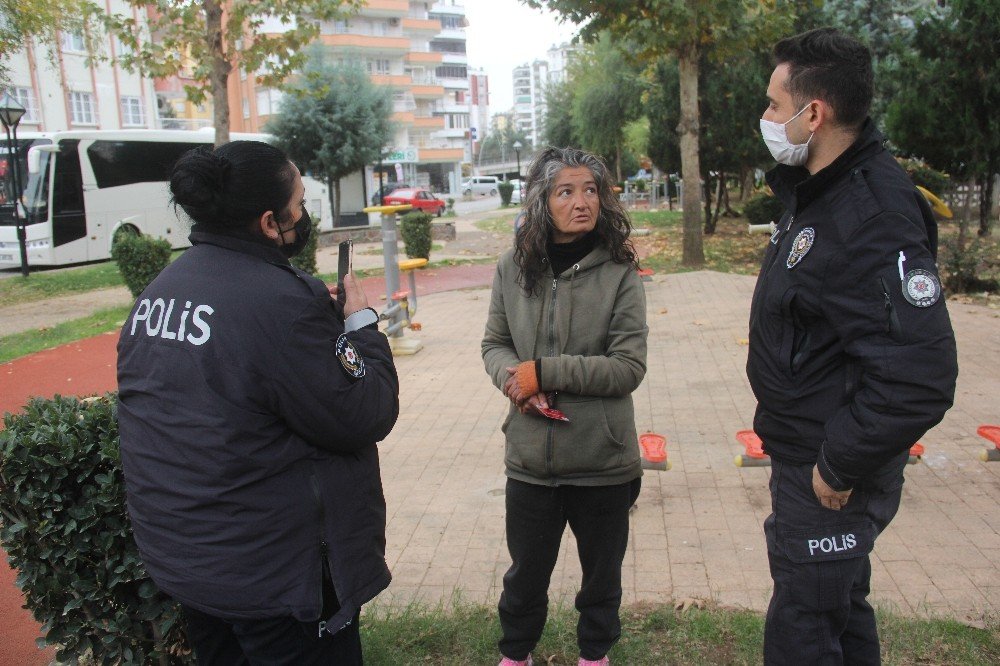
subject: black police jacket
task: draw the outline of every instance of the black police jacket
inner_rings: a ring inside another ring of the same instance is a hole
[[[386,513],[376,443],[388,435],[398,416],[398,381],[387,339],[373,325],[345,335],[343,313],[320,281],[290,266],[276,249],[232,237],[197,232],[190,235],[194,245],[170,265],[142,292],[120,335],[118,366],[121,454],[134,536],[148,573],[161,589],[188,606],[227,619],[292,616],[302,621],[320,620],[323,570],[327,566],[342,608],[327,621],[332,632],[342,627],[359,607],[389,585],[390,577],[384,558]]]
[[[758,403],[753,426],[771,457],[792,464],[818,464],[822,478],[836,490],[849,489],[915,442],[941,420],[953,401],[957,371],[956,345],[935,265],[937,233],[930,207],[892,156],[883,147],[883,138],[868,119],[857,141],[831,164],[810,177],[806,169],[780,165],[767,174],[767,182],[787,208],[766,252],[751,305],[747,373]]]

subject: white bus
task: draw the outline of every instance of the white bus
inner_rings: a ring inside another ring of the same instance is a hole
[[[168,176],[181,154],[200,145],[211,145],[215,139],[213,131],[139,130],[105,131],[94,130],[20,134],[18,138],[18,183],[22,193],[15,197],[7,172],[14,167],[5,143],[0,141],[1,204],[20,199],[19,214],[25,223],[28,267],[62,265],[108,259],[114,234],[120,229],[166,239],[175,248],[188,247],[189,223],[181,211],[179,216],[169,204]],[[13,206],[0,204],[0,269],[16,267],[21,263]],[[307,208],[323,230],[332,229],[332,217],[326,185],[314,179],[305,177]],[[231,139],[269,140],[266,134],[232,134]]]

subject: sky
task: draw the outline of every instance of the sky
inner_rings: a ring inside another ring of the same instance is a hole
[[[513,105],[512,72],[514,67],[539,58],[545,59],[549,47],[571,40],[577,29],[570,23],[560,24],[556,14],[529,8],[517,0],[463,0],[469,25],[466,29],[468,63],[470,68],[483,68],[489,77],[490,100],[490,115],[507,110]]]

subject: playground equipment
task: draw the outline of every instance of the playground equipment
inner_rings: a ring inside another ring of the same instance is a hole
[[[987,425],[983,424],[977,430],[977,434],[986,439],[994,444],[993,448],[988,447],[983,449],[980,455],[980,459],[985,462],[992,461],[1000,461],[1000,425]]]
[[[639,435],[642,468],[650,470],[666,471],[670,469],[671,465],[667,459],[666,444],[666,438],[658,434],[649,432]]]
[[[377,214],[381,222],[386,289],[386,308],[380,315],[380,320],[389,322],[384,332],[389,339],[390,347],[394,355],[411,355],[417,353],[422,347],[421,341],[413,337],[404,338],[404,331],[410,324],[410,318],[416,313],[416,287],[414,270],[426,266],[428,260],[422,259],[398,261],[396,215],[410,210],[413,206],[407,205],[365,207],[363,211],[370,214]],[[400,290],[400,270],[408,274],[409,290]]]
[[[745,447],[745,453],[736,456],[734,462],[737,467],[771,466],[771,459],[763,450],[762,442],[758,435],[752,430],[742,430],[735,433],[736,440]],[[921,443],[917,442],[910,449],[907,464],[917,464],[924,453],[925,449]],[[993,426],[997,429],[997,437],[1000,437],[1000,427]],[[996,459],[1000,460],[1000,454]]]

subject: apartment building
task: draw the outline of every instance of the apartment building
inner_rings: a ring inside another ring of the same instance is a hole
[[[462,161],[471,161],[470,122],[471,99],[465,33],[465,7],[457,0],[418,1],[414,0],[369,0],[357,14],[346,20],[323,22],[319,40],[336,60],[357,62],[368,71],[373,82],[392,89],[395,132],[384,163],[384,178],[420,185],[438,192],[455,193],[460,189]],[[279,111],[280,91],[256,86],[255,77],[241,73],[238,80],[229,79],[232,131],[260,131],[270,116]],[[367,169],[360,185],[368,197],[377,185],[378,175],[373,165]],[[277,31],[281,26],[264,24],[264,31]]]
[[[124,48],[117,40],[104,33],[91,35],[57,30],[53,44],[28,39],[24,48],[10,56],[10,81],[7,89],[26,109],[17,131],[56,131],[72,129],[101,129],[158,128],[157,101],[152,80],[122,68],[114,61]],[[137,11],[121,0],[105,0],[107,11],[141,17]],[[111,62],[88,61],[88,40],[94,52],[110,56]]]
[[[516,128],[527,136],[532,145],[537,145],[541,139],[545,112],[545,89],[549,80],[549,65],[547,60],[537,59],[529,64],[524,64],[513,69],[514,121]]]
[[[482,68],[470,70],[469,83],[471,95],[470,106],[470,120],[471,126],[470,131],[472,142],[473,157],[479,153],[479,144],[488,133],[490,118],[489,84],[488,77]]]

